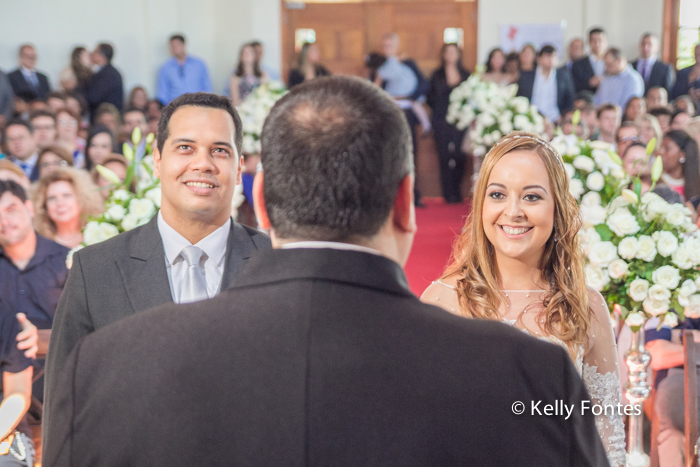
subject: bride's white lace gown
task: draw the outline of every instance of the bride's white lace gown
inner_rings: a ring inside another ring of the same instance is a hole
[[[606,413],[596,416],[596,424],[611,466],[616,467],[625,465],[625,439],[624,424],[617,405],[621,399],[621,392],[615,340],[607,306],[602,296],[596,291],[589,288],[589,303],[592,310],[591,323],[586,344],[577,348],[572,356],[576,367],[583,379],[592,399],[590,405],[611,406],[615,407],[615,411],[608,409]],[[504,291],[511,303],[499,312],[503,322],[519,329],[537,338],[560,345],[569,351],[565,343],[553,336],[546,334],[541,326],[543,318],[540,313],[543,309],[542,303],[545,291]],[[436,281],[426,291],[421,298],[424,302],[439,306],[455,314],[461,314],[455,288],[450,282]]]

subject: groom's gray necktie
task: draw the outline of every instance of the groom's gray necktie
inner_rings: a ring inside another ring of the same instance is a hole
[[[183,249],[180,254],[187,263],[187,269],[182,282],[180,297],[180,303],[188,303],[206,299],[208,298],[207,286],[205,278],[200,265],[200,261],[203,255],[206,256],[203,250],[195,246],[188,246]]]

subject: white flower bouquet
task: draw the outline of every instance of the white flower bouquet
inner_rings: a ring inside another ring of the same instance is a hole
[[[610,202],[603,221],[580,232],[582,248],[586,257],[586,278],[589,285],[603,293],[611,311],[618,305],[628,326],[635,332],[652,316],[658,316],[663,324],[673,327],[685,317],[700,317],[700,235],[692,221],[690,209],[681,204],[670,204],[651,191],[641,196],[641,185],[635,182],[635,190],[623,189],[621,195]],[[659,157],[652,168],[652,179],[655,183],[661,175],[662,165]]]
[[[124,155],[129,163],[125,180],[122,182],[114,172],[103,166],[96,166],[97,171],[112,184],[108,187],[110,193],[105,202],[106,211],[99,216],[90,219],[83,230],[83,243],[69,252],[66,263],[69,269],[72,265],[72,259],[73,253],[87,246],[107,240],[121,233],[148,223],[160,206],[161,202],[160,180],[153,176],[153,169],[152,144],[156,136],[150,133],[146,139],[146,144],[142,154],[135,154],[131,146],[125,143],[123,149]],[[136,128],[132,136],[133,148],[138,148],[142,137],[140,129]]]
[[[261,149],[260,139],[265,119],[274,105],[287,91],[283,83],[276,81],[270,81],[260,85],[251,93],[237,109],[240,115],[243,126],[243,152],[250,155],[259,154]]]

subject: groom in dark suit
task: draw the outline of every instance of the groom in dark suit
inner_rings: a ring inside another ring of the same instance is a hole
[[[107,325],[160,304],[188,302],[214,296],[221,290],[225,290],[257,249],[270,249],[270,239],[264,234],[234,222],[230,216],[234,187],[241,182],[241,165],[242,127],[240,118],[227,98],[205,93],[182,95],[163,110],[159,124],[157,148],[154,152],[155,172],[161,181],[162,193],[161,210],[148,224],[77,252],[56,312],[46,367],[45,412],[44,421],[50,420],[57,407],[53,395],[69,354],[81,338]],[[44,430],[47,440],[52,434],[52,430]],[[58,418],[55,423],[64,423],[64,419]]]
[[[497,322],[463,319],[421,302],[410,292],[401,266],[408,258],[415,230],[411,136],[404,115],[388,95],[364,79],[329,76],[298,85],[275,105],[266,121],[262,136],[264,179],[255,188],[255,203],[263,223],[270,222],[274,248],[251,259],[244,275],[237,278],[231,288],[214,299],[184,306],[167,305],[127,318],[88,337],[72,352],[57,390],[49,441],[44,447],[44,464],[52,466],[337,466],[608,466],[591,413],[581,416],[580,403],[589,397],[565,349],[537,340]],[[572,417],[531,415],[531,400],[577,405]],[[518,416],[519,403],[527,404],[527,413]]]

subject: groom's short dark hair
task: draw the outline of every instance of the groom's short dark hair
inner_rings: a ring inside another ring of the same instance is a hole
[[[262,134],[262,164],[264,172],[264,197],[271,225],[278,237],[316,240],[341,241],[375,235],[387,220],[393,207],[400,183],[413,169],[410,131],[403,112],[385,92],[368,81],[358,78],[337,76],[316,79],[298,86],[276,103],[266,120]]]

